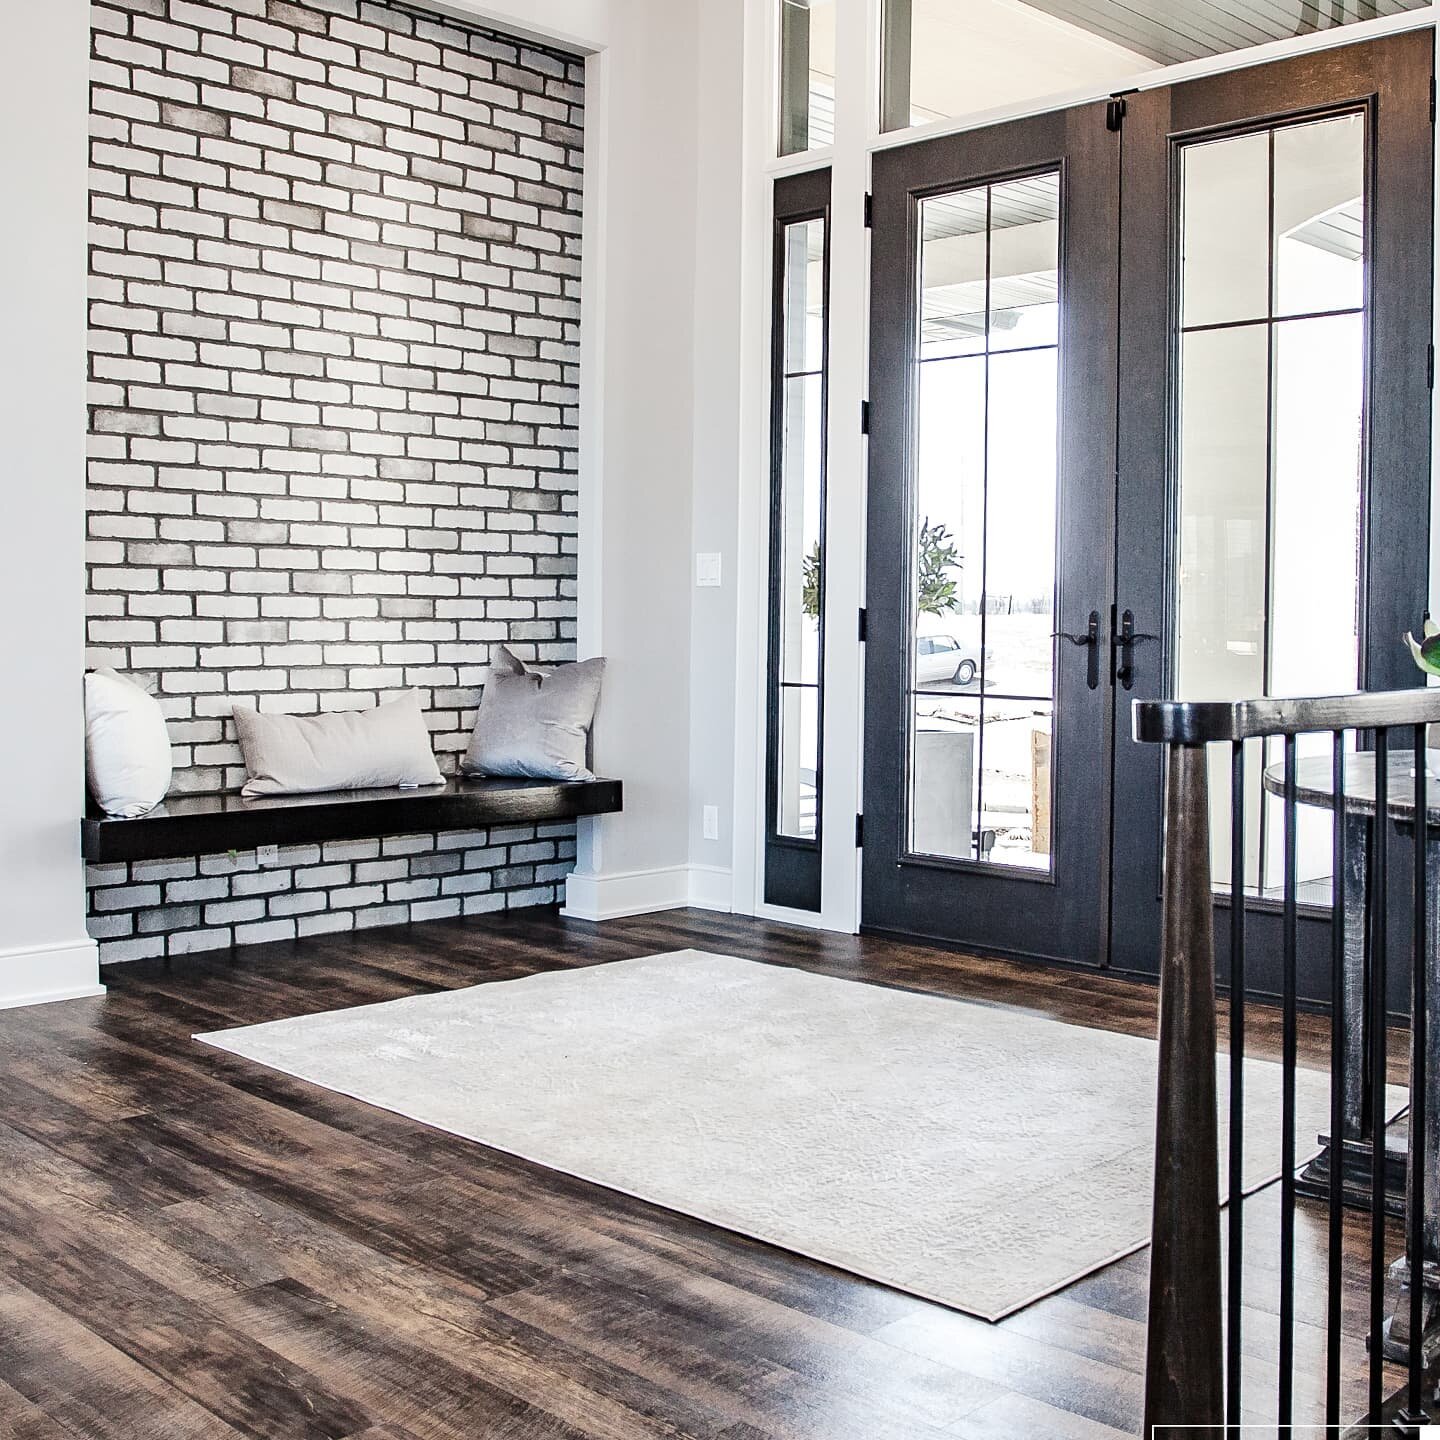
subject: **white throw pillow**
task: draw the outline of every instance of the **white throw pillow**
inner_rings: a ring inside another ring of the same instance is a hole
[[[87,782],[95,801],[107,815],[132,819],[152,809],[164,799],[172,778],[172,754],[165,719],[158,702],[139,686],[107,666],[87,673],[84,678]]]
[[[240,793],[248,797],[343,790],[443,784],[416,692],[411,691],[366,711],[345,711],[315,716],[268,714],[236,703],[233,712],[249,778]]]

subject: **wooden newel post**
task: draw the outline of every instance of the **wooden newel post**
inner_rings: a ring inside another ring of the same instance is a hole
[[[1156,1425],[1203,1426],[1184,1432],[1183,1440],[1218,1440],[1223,1435],[1222,1322],[1218,1188],[1219,1178],[1216,1081],[1216,1017],[1206,749],[1201,743],[1169,745],[1159,1037],[1159,1071],[1146,1376],[1144,1436],[1149,1440]]]

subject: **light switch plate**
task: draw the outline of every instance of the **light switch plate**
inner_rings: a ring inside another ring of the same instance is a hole
[[[704,805],[702,812],[703,838],[707,840],[719,840],[719,816],[718,807],[714,805]]]
[[[712,552],[697,552],[696,557],[696,586],[701,587],[719,587],[722,582],[722,557],[720,553]]]

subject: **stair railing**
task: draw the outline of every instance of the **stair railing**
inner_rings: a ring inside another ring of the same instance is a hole
[[[1241,1375],[1244,1350],[1246,941],[1259,911],[1280,912],[1281,1036],[1279,1291],[1274,1420],[1279,1432],[1312,1416],[1296,1414],[1296,1205],[1319,1204],[1326,1225],[1324,1433],[1359,1421],[1355,1434],[1413,1434],[1439,1417],[1432,1368],[1440,1349],[1440,1223],[1436,1210],[1440,1064],[1433,1063],[1440,1022],[1432,1021],[1440,860],[1440,787],[1433,806],[1427,790],[1426,727],[1440,720],[1440,690],[1412,690],[1337,697],[1236,702],[1136,702],[1133,737],[1164,747],[1166,787],[1157,1120],[1144,1420],[1147,1439],[1238,1436],[1245,1409]],[[1297,1192],[1298,868],[1298,805],[1326,803],[1334,812],[1328,986],[1331,998],[1328,1173],[1314,1201]],[[1247,875],[1247,754],[1276,742],[1284,759],[1264,772],[1263,788],[1282,802],[1283,882],[1278,898],[1266,890],[1264,874]],[[1409,960],[1410,1077],[1408,1147],[1400,1168],[1403,1196],[1394,1196],[1393,1109],[1387,1105],[1387,1038],[1392,958]],[[1228,887],[1211,887],[1210,746],[1227,746],[1230,758],[1230,874]],[[1217,980],[1229,991],[1228,1136],[1223,1303],[1217,1065]],[[1348,1296],[1345,1208],[1369,1208],[1363,1256],[1357,1268],[1353,1223],[1349,1273],[1364,1271],[1365,1354],[1342,1331]],[[1228,899],[1227,973],[1216,973],[1215,915]],[[1396,1297],[1387,1302],[1387,1255],[1396,1252],[1396,1206],[1404,1210],[1404,1255],[1389,1269]],[[1341,1415],[1348,1380],[1364,1381],[1364,1415]],[[1311,741],[1301,777],[1300,736],[1329,734],[1328,756]],[[1391,851],[1409,848],[1413,864],[1391,868]]]

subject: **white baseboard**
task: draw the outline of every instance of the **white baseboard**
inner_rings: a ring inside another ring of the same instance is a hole
[[[571,918],[600,921],[691,906],[727,912],[731,909],[731,872],[720,867],[680,865],[647,870],[593,875],[572,872],[566,879],[566,899],[561,914]]]
[[[0,1010],[65,1000],[103,995],[106,988],[99,983],[98,946],[94,940],[0,949]]]
[[[692,864],[689,868],[689,903],[691,907],[726,913],[732,912],[733,883],[731,870],[724,867]]]

